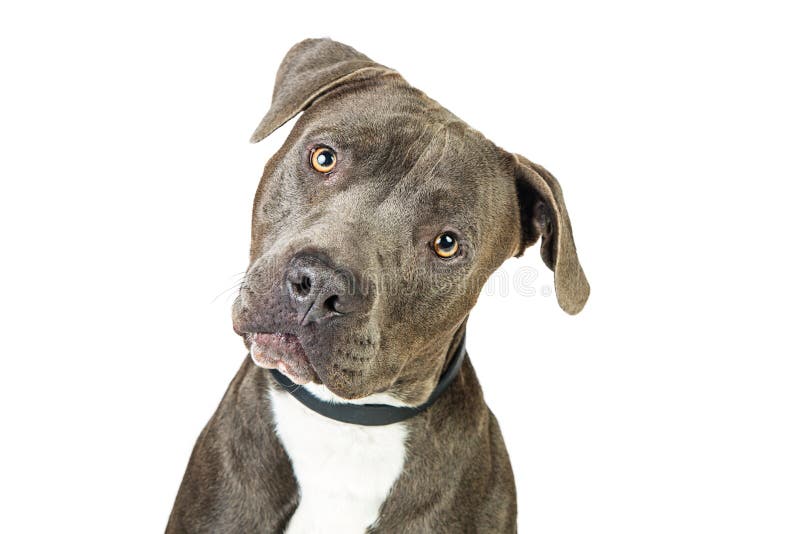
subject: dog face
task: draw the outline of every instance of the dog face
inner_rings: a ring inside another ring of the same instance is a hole
[[[506,259],[543,237],[542,256],[556,274],[556,291],[563,309],[576,314],[588,296],[588,286],[575,253],[569,221],[557,182],[544,169],[499,148],[393,72],[344,45],[325,39],[300,42],[288,53],[279,70],[271,108],[252,138],[257,142],[299,112],[304,111],[282,148],[267,164],[254,201],[250,265],[233,310],[235,330],[243,336],[257,365],[279,369],[297,383],[319,382],[341,398],[355,399],[386,390],[410,404],[423,402],[438,380],[452,339],[465,320],[488,276]]]

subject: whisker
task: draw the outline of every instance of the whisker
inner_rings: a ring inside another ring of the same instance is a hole
[[[236,277],[236,282],[230,287],[224,290],[218,294],[211,300],[210,304],[215,303],[219,298],[227,293],[234,291],[232,290],[240,289],[245,282],[247,276],[246,271],[244,272],[238,273],[232,276],[232,278]]]

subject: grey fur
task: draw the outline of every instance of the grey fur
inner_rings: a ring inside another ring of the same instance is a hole
[[[421,404],[431,392],[464,331],[467,317],[489,275],[506,260],[542,238],[542,258],[554,272],[558,302],[568,314],[580,311],[589,295],[589,286],[577,257],[570,222],[558,182],[546,170],[522,157],[504,151],[407,82],[400,75],[343,44],[322,38],[302,41],[290,50],[279,68],[271,107],[251,139],[257,142],[299,113],[304,111],[281,149],[268,161],[254,200],[250,266],[233,310],[235,329],[246,337],[247,332],[285,332],[297,335],[317,375],[315,379],[343,398],[358,398],[384,390],[411,404]],[[377,532],[516,532],[516,497],[510,464],[497,422],[487,406],[468,358],[455,382],[428,411],[408,421],[407,459],[402,473],[380,511]],[[281,532],[299,500],[290,462],[272,428],[267,388],[276,387],[268,373],[247,358],[194,448],[166,532]],[[345,275],[363,300],[360,310],[321,324],[302,324],[286,297],[284,271],[297,254],[314,256]],[[444,229],[457,234],[464,254],[445,261],[431,252],[430,242]],[[309,152],[320,144],[335,149],[339,161],[331,174],[323,177],[309,166]]]

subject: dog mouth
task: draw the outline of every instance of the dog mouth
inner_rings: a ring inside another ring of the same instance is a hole
[[[257,366],[268,369],[276,369],[297,384],[301,385],[313,382],[320,383],[320,379],[312,366],[300,341],[295,335],[286,333],[248,333],[247,338],[250,342],[250,354],[252,359]]]

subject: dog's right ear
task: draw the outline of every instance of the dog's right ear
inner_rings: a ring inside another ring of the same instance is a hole
[[[257,143],[312,104],[314,100],[326,92],[342,84],[395,73],[395,71],[376,63],[356,50],[344,44],[326,38],[324,39],[307,39],[293,46],[286,55],[279,67],[273,92],[271,107],[251,137],[251,142]]]

